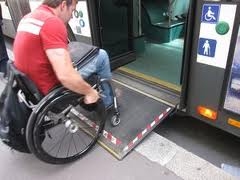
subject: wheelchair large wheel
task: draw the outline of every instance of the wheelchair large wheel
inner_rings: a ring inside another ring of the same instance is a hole
[[[100,102],[90,111],[83,107],[83,97],[62,88],[62,89],[43,99],[39,107],[34,110],[30,117],[26,130],[26,135],[27,143],[31,152],[36,155],[37,158],[48,163],[57,164],[61,164],[71,162],[78,159],[94,146],[99,136],[103,129],[105,118],[104,109],[104,105]]]

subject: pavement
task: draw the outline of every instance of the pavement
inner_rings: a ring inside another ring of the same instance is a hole
[[[65,165],[51,165],[40,161],[30,154],[24,154],[9,150],[5,145],[1,144],[0,147],[0,160],[1,158],[0,169],[1,179],[10,180],[54,180],[80,180],[78,179],[85,180],[135,180],[155,179],[174,180],[178,180],[182,179],[165,167],[160,166],[158,163],[152,162],[142,155],[135,151],[133,152],[122,161],[119,161],[98,145],[91,151],[85,156],[76,162]]]
[[[100,146],[96,145],[91,151],[82,158],[72,163],[64,165],[55,165],[47,164],[37,159],[34,155],[21,153],[11,150],[4,144],[0,143],[0,160],[1,158],[0,169],[1,179],[10,180],[43,180],[54,180],[73,180],[77,179],[88,180],[97,180],[101,179],[106,180],[143,180],[148,179],[153,180],[157,179],[172,180],[178,180],[182,179],[191,180],[231,180],[238,179],[225,172],[221,169],[200,158],[153,132],[148,137],[122,160],[118,160]]]

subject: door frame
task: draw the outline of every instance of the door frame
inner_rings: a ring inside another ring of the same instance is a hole
[[[135,53],[133,49],[133,1],[129,0],[128,13],[127,11],[128,23],[128,36],[129,40],[128,42],[128,46],[130,49],[128,52],[122,53],[110,58],[111,69],[113,70],[126,64],[136,59],[136,57]],[[88,7],[89,11],[89,15],[91,30],[92,37],[92,41],[93,45],[95,45],[101,48],[103,47],[102,32],[103,28],[102,25],[100,11],[99,7],[101,4],[101,0],[87,0]]]
[[[192,0],[190,0],[190,2],[188,14],[186,24],[185,36],[184,43],[183,56],[182,63],[182,67],[180,81],[181,86],[182,84],[180,99],[179,109],[184,109],[187,105],[188,91],[188,87],[189,77],[191,66],[190,68],[192,53],[192,45],[194,37],[194,35],[193,37],[194,31],[195,15],[196,3],[197,5],[196,1]]]

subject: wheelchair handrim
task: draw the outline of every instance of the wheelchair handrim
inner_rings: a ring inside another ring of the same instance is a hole
[[[102,118],[101,115],[101,113],[98,113],[100,116],[99,118],[101,119],[99,122],[99,129],[96,133],[96,134],[89,144],[81,151],[69,157],[60,158],[58,157],[54,157],[50,155],[43,149],[41,145],[42,143],[40,138],[39,137],[40,129],[37,127],[40,127],[42,121],[45,121],[42,119],[46,116],[45,115],[49,108],[59,101],[59,99],[66,98],[76,99],[80,96],[72,93],[67,93],[65,92],[64,94],[55,99],[50,101],[46,106],[42,108],[41,113],[38,113],[36,117],[35,125],[33,129],[32,136],[35,149],[37,153],[34,153],[37,157],[45,161],[56,164],[70,162],[78,158],[87,152],[96,142],[103,128],[104,122]]]

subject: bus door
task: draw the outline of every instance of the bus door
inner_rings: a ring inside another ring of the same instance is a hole
[[[94,1],[88,0],[80,0],[78,2],[76,10],[73,14],[73,18],[69,23],[78,41],[84,42],[98,46],[106,50],[110,56],[111,64],[111,68],[114,69],[135,59],[135,54],[133,53],[131,33],[132,33],[131,27],[132,21],[131,15],[132,9],[132,1],[118,1],[98,0]]]
[[[98,43],[102,48],[106,50],[111,58],[111,64],[112,70],[116,68],[132,61],[136,59],[135,54],[133,51],[132,28],[133,18],[132,20],[133,6],[133,0],[116,0],[112,1],[106,0],[102,0],[98,1],[95,1],[91,3],[95,7],[98,27],[99,43]]]
[[[190,0],[181,1],[179,0],[164,0],[160,1],[156,0],[116,0],[112,1],[100,0],[90,4],[96,9],[95,17],[97,17],[96,21],[97,27],[92,29],[100,29],[96,32],[99,33],[98,44],[102,47],[107,50],[111,58],[111,62],[112,70],[121,66],[120,70],[138,77],[142,77],[150,81],[170,88],[176,91],[180,92],[182,83],[181,81],[182,77],[184,43],[187,34],[186,33],[187,18],[190,2]]]
[[[239,28],[240,16],[239,1],[232,0],[232,1],[227,0],[211,1],[200,0],[197,1],[195,10],[196,14],[194,21],[193,37],[192,42],[190,69],[188,77],[188,81],[186,95],[186,110],[189,115],[206,122],[212,125],[229,132],[240,137],[240,107],[239,109],[240,99],[240,37]]]

